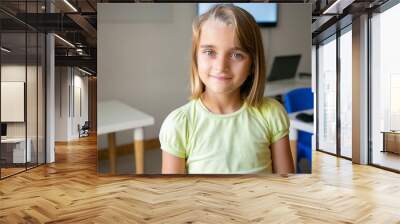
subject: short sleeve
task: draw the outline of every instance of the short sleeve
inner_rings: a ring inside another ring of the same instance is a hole
[[[270,143],[271,144],[275,142],[285,136],[289,134],[289,127],[290,123],[288,115],[285,109],[281,103],[274,99],[268,99],[267,110],[268,114],[267,116],[270,133],[269,137]]]
[[[162,150],[180,158],[186,158],[187,134],[187,116],[183,111],[175,110],[169,114],[163,122],[160,130],[159,137],[161,148]]]

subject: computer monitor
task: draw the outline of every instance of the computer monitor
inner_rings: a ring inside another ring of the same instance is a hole
[[[271,71],[267,79],[269,81],[281,80],[286,79],[291,79],[295,77],[300,60],[301,56],[302,55],[290,55],[286,56],[278,56],[274,58],[274,60]]]
[[[3,136],[7,136],[7,124],[5,123],[1,123],[1,134],[2,138]]]

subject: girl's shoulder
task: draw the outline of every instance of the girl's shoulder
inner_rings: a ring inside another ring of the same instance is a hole
[[[258,110],[265,115],[280,113],[286,113],[286,110],[285,110],[283,105],[277,100],[273,98],[268,97],[264,97],[262,102],[258,108]]]
[[[172,122],[176,123],[176,122],[180,123],[187,122],[188,119],[191,112],[194,108],[195,104],[195,102],[196,101],[192,100],[187,103],[175,109],[168,114],[164,122],[166,121],[168,122]]]
[[[284,136],[288,135],[289,131],[290,121],[287,113],[284,107],[278,100],[269,97],[264,99],[260,107],[259,107],[264,121],[265,121],[266,126],[269,131],[269,143],[273,143]]]
[[[262,102],[258,107],[255,107],[251,108],[251,112],[255,118],[256,117],[259,120],[265,122],[265,124],[269,127],[282,126],[282,125],[286,126],[289,122],[288,115],[283,105],[277,100],[269,97],[265,97]]]
[[[188,135],[189,131],[188,118],[189,111],[193,103],[190,101],[184,105],[179,107],[175,109],[167,115],[162,124],[160,129],[159,136],[161,148],[166,151],[181,158],[185,158],[185,151],[182,149],[186,149],[188,144]]]

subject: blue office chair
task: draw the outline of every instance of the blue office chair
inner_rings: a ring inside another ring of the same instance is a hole
[[[284,101],[285,107],[288,113],[296,112],[302,110],[313,109],[313,94],[311,90],[311,88],[300,88],[290,91],[284,95]]]
[[[312,146],[311,141],[312,137],[312,133],[305,132],[303,131],[298,131],[297,153],[297,169],[298,173],[311,173],[312,167]]]
[[[302,131],[298,131],[297,148],[297,159],[296,157],[297,165],[296,169],[298,173],[311,173],[312,167],[312,133]],[[300,111],[302,110],[313,109],[313,96],[311,88],[299,88],[289,92],[284,95],[284,104],[287,111],[289,113]],[[306,168],[303,167],[305,163]]]

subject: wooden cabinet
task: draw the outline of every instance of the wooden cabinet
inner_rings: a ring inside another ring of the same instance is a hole
[[[382,132],[383,134],[383,152],[390,152],[398,154],[400,154],[400,131],[391,131],[387,132]]]

